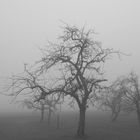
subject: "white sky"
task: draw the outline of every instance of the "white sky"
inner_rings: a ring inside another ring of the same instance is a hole
[[[123,56],[121,61],[115,57],[113,60],[108,62],[106,71],[108,76],[113,79],[119,75],[128,73],[132,70],[136,71],[140,76],[140,55],[139,57],[140,47],[140,1],[138,0],[4,0],[0,2],[0,77],[8,76],[12,73],[17,73],[22,72],[23,68],[23,63],[32,63],[39,58],[40,54],[39,47],[43,47],[48,40],[55,40],[61,33],[60,25],[62,26],[61,20],[71,25],[76,25],[80,27],[86,24],[86,27],[95,29],[99,34],[100,41],[102,41],[103,47],[107,47],[122,51],[126,53],[131,53],[131,57]],[[0,96],[0,110],[9,109],[13,110],[14,106],[7,104],[7,98]]]

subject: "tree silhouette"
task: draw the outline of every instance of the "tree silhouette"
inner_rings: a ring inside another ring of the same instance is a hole
[[[140,93],[139,80],[138,75],[133,72],[132,71],[129,75],[122,79],[124,80],[121,81],[122,85],[124,94],[123,99],[123,110],[126,112],[130,112],[128,113],[135,111],[137,115],[139,126],[140,124]]]
[[[48,97],[43,100],[41,100],[38,102],[33,102],[35,101],[37,97],[29,99],[24,99],[26,100],[22,101],[23,106],[25,106],[29,109],[36,110],[34,111],[39,110],[41,114],[40,117],[40,122],[43,122],[44,118],[44,114],[46,110],[47,114],[48,112],[47,119],[48,117],[47,122],[48,126],[50,126],[52,113],[53,113],[58,110],[57,107],[57,105],[60,105],[61,103],[59,99],[59,95],[57,98],[53,96],[49,97]]]
[[[53,112],[58,109],[57,108],[56,106],[63,102],[61,101],[60,100],[60,96],[59,94],[55,95],[52,94],[48,96],[44,96],[45,94],[44,95],[45,91],[47,94],[48,90],[44,84],[44,79],[41,78],[33,72],[29,71],[29,69],[27,69],[27,65],[25,65],[24,73],[10,77],[12,83],[8,88],[8,90],[12,89],[10,95],[16,97],[20,94],[26,95],[28,99],[22,100],[22,103],[28,107],[30,109],[40,110],[41,112],[41,117],[40,121],[42,122],[44,119],[44,111],[47,110],[48,112],[48,127],[50,124],[51,118],[52,112]],[[20,102],[21,104],[21,101]]]
[[[93,30],[88,30],[87,32],[85,28],[80,29],[74,26],[71,27],[67,25],[63,27],[63,35],[59,37],[59,39],[60,43],[49,43],[47,47],[43,50],[43,55],[42,60],[38,62],[39,66],[38,71],[37,69],[38,74],[42,74],[42,73],[46,72],[46,74],[52,72],[52,71],[59,74],[57,74],[58,77],[53,79],[52,84],[54,81],[53,87],[49,88],[48,92],[44,92],[44,97],[51,94],[56,93],[54,94],[59,93],[65,96],[69,95],[70,96],[77,102],[79,109],[79,121],[78,125],[77,134],[79,137],[83,137],[85,134],[85,116],[88,105],[91,101],[94,105],[95,100],[96,102],[97,94],[101,91],[103,84],[101,83],[106,81],[108,80],[103,78],[104,73],[103,72],[103,66],[107,59],[110,58],[111,54],[115,53],[119,53],[112,50],[114,49],[106,49],[102,48],[101,43],[95,40],[94,37],[95,34]],[[42,99],[42,95],[38,100]]]
[[[106,111],[107,110],[111,111],[111,118],[112,122],[115,122],[117,119],[120,113],[123,109],[123,102],[122,104],[123,100],[124,92],[123,92],[120,81],[120,78],[116,78],[118,79],[114,81],[110,86],[105,89],[101,99],[101,104],[102,108]]]

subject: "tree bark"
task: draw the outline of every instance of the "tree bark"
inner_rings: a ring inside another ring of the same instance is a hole
[[[79,120],[77,132],[78,137],[82,137],[85,136],[85,119],[86,109],[86,105],[82,106],[80,106],[79,109]]]

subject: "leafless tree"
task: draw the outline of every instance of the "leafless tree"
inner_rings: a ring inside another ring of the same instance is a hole
[[[59,103],[60,105],[60,94],[55,95],[53,94],[46,96],[45,91],[47,94],[48,90],[44,84],[44,80],[46,79],[43,79],[38,76],[33,72],[29,71],[29,68],[28,70],[26,64],[25,67],[24,73],[10,77],[11,83],[8,87],[9,92],[11,89],[10,96],[13,96],[15,99],[20,94],[26,95],[26,99],[28,96],[28,99],[22,101],[28,108],[33,109],[40,110],[41,112],[41,117],[40,121],[43,121],[44,117],[44,111],[47,110],[48,110],[48,125],[50,125],[51,118],[52,112],[56,110],[57,109],[56,107]],[[39,101],[38,99],[39,97]]]
[[[28,99],[26,99],[22,102],[23,106],[25,106],[29,109],[36,110],[34,111],[38,110],[42,113],[41,114],[40,122],[43,122],[44,118],[44,111],[49,109],[47,108],[49,107],[45,107],[45,103],[44,105],[43,101],[40,100],[40,102],[35,102]]]
[[[132,72],[122,80],[122,83],[124,84],[122,84],[124,92],[123,103],[123,110],[126,112],[130,112],[134,111],[136,112],[139,124],[140,126],[140,93],[139,80],[138,75],[133,72]]]
[[[59,108],[60,104],[61,106],[62,101],[60,101],[60,97],[58,94],[57,98],[55,95],[51,96],[52,95],[48,96],[46,100],[45,99],[45,104],[48,105],[48,119],[47,120],[48,126],[50,126],[52,113],[57,112],[55,111],[60,111]],[[59,117],[60,117],[58,113],[57,115],[57,125],[59,125],[60,121],[59,123],[60,119]],[[59,128],[59,126],[56,127]]]
[[[112,122],[115,122],[117,119],[122,110],[123,106],[123,99],[124,93],[122,89],[120,81],[122,79],[118,78],[116,78],[118,79],[114,81],[116,82],[113,82],[110,86],[106,88],[101,99],[101,105],[102,107],[105,111],[108,110],[106,111],[110,110],[112,114],[111,113],[111,118]]]
[[[111,87],[111,95],[113,92],[113,99],[112,101],[112,96],[109,95],[107,99],[105,100],[104,104],[111,108],[113,110],[112,112],[114,113],[114,118],[116,113],[113,111],[119,112],[122,111],[126,113],[130,113],[135,111],[136,112],[139,124],[140,126],[140,95],[139,80],[138,75],[133,72],[132,72],[127,76],[122,76],[115,81]]]
[[[46,72],[46,74],[49,72],[54,71],[58,74],[58,78],[53,78],[55,79],[52,88],[50,88],[48,92],[45,92],[44,97],[50,94],[57,93],[63,94],[64,96],[68,95],[75,99],[78,105],[79,109],[79,121],[78,125],[77,134],[79,137],[83,137],[85,134],[85,116],[88,105],[90,103],[94,104],[96,100],[98,94],[102,88],[103,84],[102,83],[108,80],[103,78],[103,66],[107,59],[110,58],[111,54],[115,53],[119,53],[112,50],[114,49],[106,49],[102,48],[101,43],[95,40],[94,37],[95,34],[93,30],[88,30],[87,32],[85,28],[80,29],[74,26],[71,27],[67,25],[63,27],[63,35],[59,37],[60,41],[60,43],[49,43],[47,47],[43,50],[43,55],[42,59],[38,63],[40,68],[36,71],[40,74]],[[40,96],[39,100],[43,97],[41,96]]]
[[[55,98],[57,97],[52,96],[50,97],[46,97],[45,100],[41,100],[38,102],[33,102],[37,99],[30,98],[32,99],[24,99],[26,100],[22,101],[23,105],[27,107],[28,109],[39,110],[41,114],[40,122],[43,122],[44,118],[44,114],[46,110],[48,114],[47,117],[48,118],[47,121],[48,126],[50,126],[52,113],[54,113],[57,109],[57,104],[58,106],[61,102],[59,101],[59,97]]]

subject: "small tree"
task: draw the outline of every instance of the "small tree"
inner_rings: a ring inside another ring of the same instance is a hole
[[[44,118],[44,114],[46,110],[48,112],[47,119],[48,117],[47,122],[49,127],[50,125],[50,124],[52,113],[54,113],[57,109],[57,105],[60,104],[59,99],[59,97],[57,97],[57,99],[52,96],[49,98],[48,96],[47,99],[43,100],[41,100],[38,102],[33,102],[37,99],[32,99],[34,98],[30,99],[32,100],[26,99],[22,102],[24,106],[26,106],[28,109],[32,109],[36,111],[37,110],[39,110],[41,114],[40,116],[41,116],[40,118],[40,122],[43,122]]]
[[[47,100],[46,98],[45,103],[48,107],[48,117],[47,122],[49,127],[51,123],[51,119],[52,113],[53,113],[58,110],[60,110],[58,108],[58,104],[59,106],[62,102],[60,100],[60,95],[57,96],[57,98],[54,94],[53,96],[49,95],[52,97],[47,96]],[[57,126],[59,124],[59,120],[57,117]],[[59,117],[59,115],[56,116]]]
[[[79,121],[78,125],[77,134],[78,136],[83,137],[85,134],[85,116],[88,105],[91,101],[93,105],[96,100],[97,95],[100,91],[102,87],[102,82],[106,81],[108,80],[103,78],[103,73],[102,68],[103,65],[112,53],[117,53],[119,52],[115,52],[111,49],[103,49],[100,42],[96,41],[95,40],[93,35],[95,34],[93,30],[88,30],[87,32],[84,28],[80,29],[74,26],[75,27],[71,27],[67,25],[63,28],[64,30],[63,35],[59,37],[59,38],[61,42],[57,44],[53,43],[49,43],[48,48],[50,47],[50,49],[43,50],[43,57],[39,64],[40,64],[40,69],[39,67],[38,71],[40,74],[45,71],[47,75],[47,73],[54,71],[56,72],[54,73],[58,73],[57,78],[54,78],[54,82],[53,87],[49,89],[48,93],[45,93],[46,97],[48,94],[59,93],[64,95],[68,95],[75,99],[78,105],[79,109]]]
[[[117,96],[117,104],[118,104],[117,106],[119,105],[119,109],[118,107],[116,108],[118,109],[127,113],[130,113],[134,111],[136,112],[139,124],[140,126],[140,95],[139,80],[138,75],[133,72],[132,72],[127,76],[123,76],[119,78],[115,81],[116,85],[115,87],[116,91],[114,93],[114,89],[113,87],[113,92],[111,92],[116,94],[114,94],[115,96],[115,101]],[[109,107],[110,105],[110,100],[111,102],[112,104],[112,99],[111,101],[110,99],[108,104],[107,102],[107,106],[109,103]],[[112,106],[111,104],[111,109],[112,107]],[[117,90],[117,94],[116,92]],[[114,96],[113,97],[114,99]],[[116,101],[115,102],[116,104]]]
[[[41,117],[40,121],[42,122],[44,119],[44,111],[47,110],[48,112],[48,125],[50,125],[51,116],[52,112],[56,110],[57,109],[56,107],[59,103],[60,105],[60,95],[58,94],[57,96],[52,94],[48,96],[46,96],[45,92],[47,93],[48,91],[44,84],[45,83],[44,79],[41,78],[33,72],[31,72],[28,70],[26,64],[25,67],[24,73],[23,73],[19,75],[15,75],[10,78],[12,83],[8,88],[9,92],[11,90],[12,94],[11,92],[10,95],[16,97],[20,94],[26,95],[26,98],[28,94],[28,99],[23,100],[25,101],[22,101],[27,107],[31,109],[40,110],[41,112]]]
[[[111,87],[110,85],[107,89],[106,87],[104,94],[103,92],[103,96],[101,100],[102,104],[102,106],[105,110],[109,110],[107,109],[111,110],[112,114],[111,113],[111,118],[112,122],[115,122],[117,119],[119,115],[122,110],[122,103],[123,93],[120,83],[120,79],[119,77],[116,81],[111,84]]]
[[[43,104],[43,101],[39,100],[41,101],[35,103],[35,102],[28,99],[27,99],[23,101],[23,105],[27,107],[29,109],[36,110],[34,111],[39,110],[41,114],[40,117],[41,115],[40,120],[40,122],[43,122],[44,118],[44,114],[45,110],[48,110],[48,106],[46,109],[44,102]]]
[[[136,74],[132,72],[133,73],[131,73],[126,77],[123,79],[122,83],[124,92],[123,101],[123,110],[126,112],[130,112],[135,111],[137,115],[139,126],[140,124],[140,94],[139,79],[137,75],[138,74]]]

